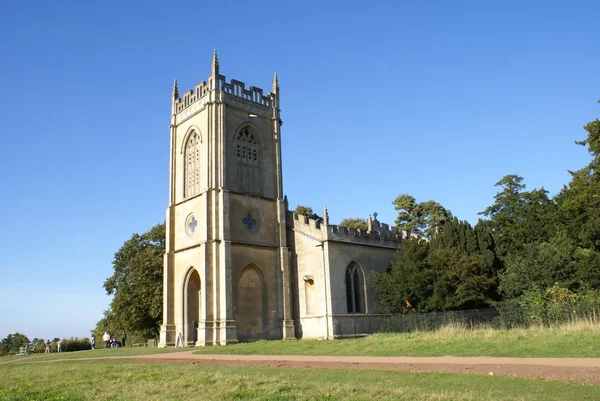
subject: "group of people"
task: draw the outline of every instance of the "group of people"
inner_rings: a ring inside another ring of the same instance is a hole
[[[50,342],[49,338],[45,344],[45,349],[44,353],[50,353],[51,351],[51,340]],[[62,348],[61,339],[57,339],[57,352],[62,352]]]
[[[126,347],[126,342],[127,336],[125,330],[122,331],[121,343],[118,342],[115,337],[107,332],[106,331],[102,337],[104,344],[104,348],[111,348],[113,344],[117,344],[117,347]],[[92,334],[90,341],[92,350],[96,349],[96,340],[94,335]]]

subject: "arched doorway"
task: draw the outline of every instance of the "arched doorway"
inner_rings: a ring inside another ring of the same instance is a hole
[[[238,331],[238,339],[242,341],[249,341],[265,338],[267,304],[266,303],[267,297],[266,290],[262,273],[258,267],[254,265],[248,265],[241,273],[238,281],[237,290],[237,297],[236,320]]]
[[[194,345],[198,339],[197,336],[198,321],[200,320],[200,304],[201,298],[200,294],[201,288],[200,277],[198,273],[195,269],[192,269],[188,275],[185,292],[184,314],[185,320],[185,336],[184,340],[187,345]]]

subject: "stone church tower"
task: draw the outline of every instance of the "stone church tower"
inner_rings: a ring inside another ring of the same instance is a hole
[[[291,304],[290,259],[286,235],[286,203],[283,198],[279,98],[279,85],[275,74],[271,92],[265,95],[261,89],[233,80],[228,83],[220,70],[216,51],[212,61],[212,74],[208,79],[180,97],[176,81],[173,90],[170,135],[170,169],[169,202],[166,214],[166,251],[164,263],[164,313],[160,336],[160,346],[176,345],[180,340],[185,345],[227,344],[245,340],[295,338]]]

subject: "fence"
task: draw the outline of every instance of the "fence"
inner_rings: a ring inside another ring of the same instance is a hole
[[[422,331],[433,331],[445,326],[458,325],[467,328],[473,328],[479,326],[484,326],[497,329],[509,329],[518,327],[543,326],[583,320],[598,322],[600,315],[600,309],[597,304],[584,307],[567,303],[550,305],[541,309],[535,309],[524,307],[508,307],[451,311],[423,313],[410,313],[389,315],[379,317],[379,321],[374,325],[379,327],[373,332],[392,332],[396,333]]]

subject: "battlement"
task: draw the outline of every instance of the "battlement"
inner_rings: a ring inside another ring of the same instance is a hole
[[[238,97],[268,107],[273,107],[274,102],[270,92],[268,96],[263,96],[263,89],[251,86],[247,90],[245,87],[245,83],[243,82],[232,79],[231,83],[227,84],[225,76],[220,75],[218,81],[218,89],[223,91],[224,93]]]
[[[379,231],[374,231],[351,229],[342,226],[325,224],[309,218],[292,211],[287,211],[287,221],[288,227],[307,234],[321,241],[326,240],[353,243],[359,243],[367,245],[380,246],[395,248],[399,246],[404,236],[404,232],[399,232],[396,227],[389,228],[389,225],[380,223],[380,227]]]
[[[263,89],[251,86],[246,90],[245,83],[234,79],[228,84],[225,76],[219,75],[215,83],[215,89],[223,91],[226,94],[230,95],[255,103],[268,107],[274,107],[274,96],[270,93],[265,97]],[[211,85],[204,81],[197,85],[191,90],[186,92],[180,97],[174,98],[174,109],[175,113],[179,113],[185,109],[198,101],[210,92]]]
[[[373,231],[354,229],[350,229],[346,227],[335,225],[328,225],[327,228],[328,239],[333,240],[347,242],[355,242],[368,243],[398,247],[402,240],[402,235],[399,235],[395,232],[388,231],[388,232]]]
[[[177,97],[174,101],[174,106],[175,113],[179,113],[209,93],[210,89],[208,84],[204,81],[196,85],[194,89],[184,93],[181,98]]]

